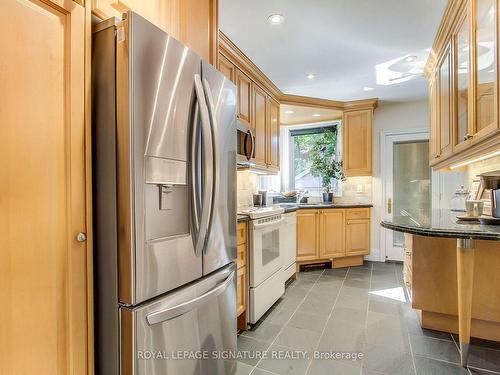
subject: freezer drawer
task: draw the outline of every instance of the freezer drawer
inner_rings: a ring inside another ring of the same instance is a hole
[[[236,361],[230,357],[226,359],[221,357],[236,352],[236,268],[234,262],[220,271],[178,291],[172,293],[145,305],[134,309],[124,308],[120,309],[121,329],[121,352],[122,374],[141,375],[193,375],[234,374],[236,370]]]

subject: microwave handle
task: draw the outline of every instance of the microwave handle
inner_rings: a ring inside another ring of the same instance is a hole
[[[218,296],[223,293],[233,280],[236,271],[232,271],[230,275],[221,283],[207,292],[191,300],[169,308],[160,311],[154,312],[146,316],[146,320],[149,326],[170,320],[180,316],[194,309],[209,300]]]
[[[254,154],[255,146],[255,138],[253,133],[251,129],[249,129],[247,133],[248,134],[249,134],[251,141],[251,150],[250,154],[247,155],[247,159],[250,160],[251,160]]]

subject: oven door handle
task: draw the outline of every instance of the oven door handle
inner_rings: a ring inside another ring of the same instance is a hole
[[[232,282],[236,271],[232,271],[230,275],[221,283],[207,292],[193,299],[163,310],[151,313],[146,316],[146,320],[149,326],[170,320],[180,316],[194,309],[207,301],[216,297],[223,293]]]
[[[260,223],[253,223],[253,228],[256,229],[261,229],[272,228],[276,226],[279,226],[284,220],[283,218],[279,218],[281,219],[271,222],[267,222],[259,224]]]

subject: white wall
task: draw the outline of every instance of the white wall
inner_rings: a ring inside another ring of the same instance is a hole
[[[381,104],[374,112],[373,139],[373,181],[372,179],[373,198],[371,244],[371,255],[366,258],[375,261],[385,261],[383,248],[384,244],[381,243],[381,231],[386,229],[380,227],[381,216],[385,205],[383,201],[381,173],[382,168],[380,147],[381,133],[385,132],[407,130],[429,130],[428,100],[424,99],[419,101]],[[433,186],[433,209],[449,209],[449,203],[454,191],[462,184],[468,185],[467,174],[463,172],[433,172],[433,181],[437,186]]]
[[[373,201],[371,233],[371,254],[367,259],[378,261],[384,261],[381,251],[381,245],[380,241],[382,229],[380,225],[382,209],[382,200],[381,161],[380,142],[381,132],[401,130],[428,129],[428,99],[419,101],[399,103],[390,103],[382,104],[374,111],[373,138],[373,178],[372,182],[373,196]]]

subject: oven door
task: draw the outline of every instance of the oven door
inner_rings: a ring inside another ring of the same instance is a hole
[[[281,269],[283,260],[282,251],[280,244],[280,232],[283,222],[283,217],[277,220],[267,222],[264,220],[252,220],[251,233],[252,244],[250,254],[251,258],[250,267],[250,287],[254,288],[258,286]]]

